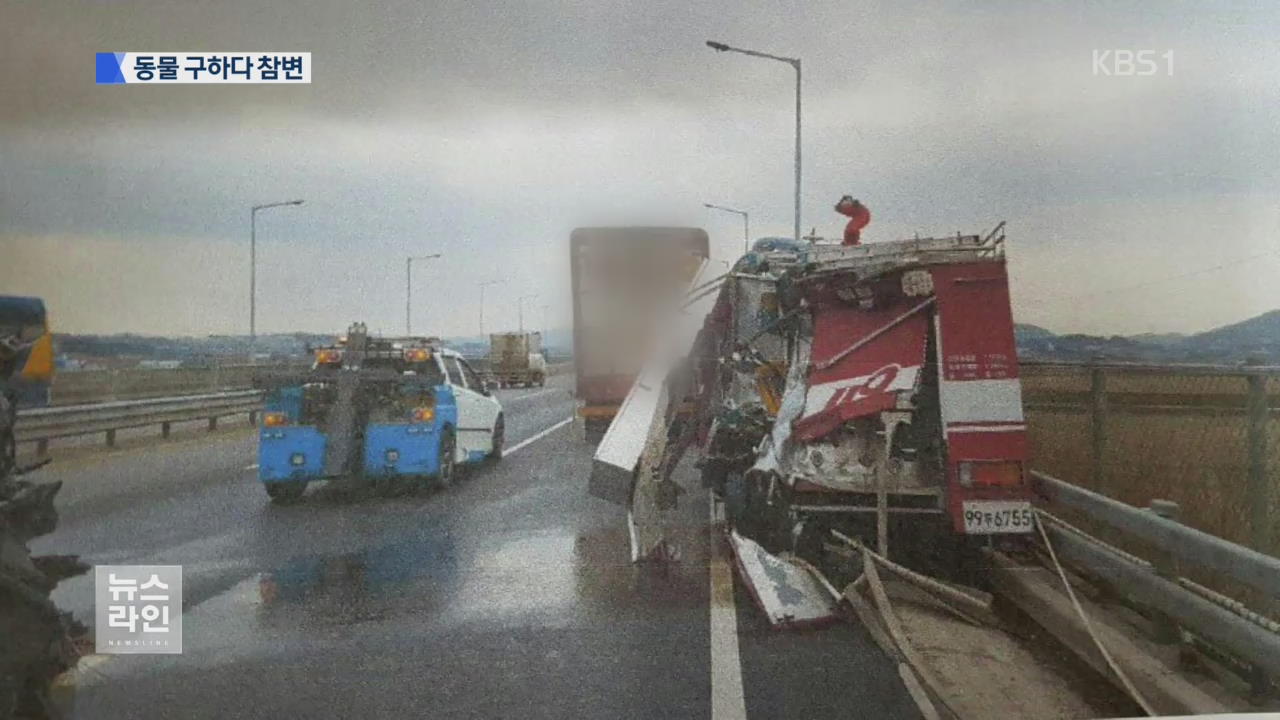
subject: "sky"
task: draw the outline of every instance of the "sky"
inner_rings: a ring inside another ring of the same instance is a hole
[[[485,330],[516,328],[523,296],[526,326],[568,326],[571,317],[567,249],[573,227],[602,224],[692,225],[708,229],[715,259],[733,260],[742,247],[741,218],[703,208],[709,202],[749,211],[753,237],[791,235],[794,73],[786,64],[707,49],[707,38],[803,60],[803,229],[838,238],[844,221],[831,206],[848,192],[873,211],[863,241],[984,231],[1006,220],[1015,318],[1065,333],[1196,332],[1280,308],[1280,43],[1280,5],[1270,2],[923,3],[808,0],[804,2],[546,2],[219,0],[0,0],[0,293],[43,296],[56,331],[200,335],[248,332],[250,206],[298,198],[305,204],[258,213],[258,332],[337,332],[356,319],[389,333],[404,328],[405,257],[441,253],[441,259],[414,263],[414,329],[454,336],[479,332],[480,281],[502,281],[485,290]],[[314,77],[308,86],[95,86],[95,51],[310,51]],[[1095,50],[1155,50],[1159,73],[1144,78],[1095,72]]]

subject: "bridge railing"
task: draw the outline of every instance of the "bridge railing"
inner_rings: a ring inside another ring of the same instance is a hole
[[[1031,478],[1038,495],[1054,507],[1073,511],[1088,519],[1090,526],[1101,526],[1141,544],[1149,560],[1102,541],[1053,515],[1041,515],[1059,559],[1092,577],[1101,578],[1114,592],[1148,609],[1159,642],[1183,643],[1182,630],[1252,666],[1261,692],[1265,677],[1280,677],[1280,623],[1266,615],[1280,595],[1280,560],[1179,523],[1177,504],[1156,499],[1148,508],[1136,508],[1036,471]],[[1248,587],[1259,600],[1257,610],[1187,577],[1198,572],[1207,572],[1238,587]]]
[[[262,393],[248,388],[252,380],[252,373],[244,373],[242,388],[206,393],[196,393],[76,404],[27,409],[19,411],[16,432],[18,443],[36,443],[38,455],[46,453],[50,440],[102,433],[108,446],[115,445],[117,431],[159,425],[163,437],[168,437],[174,423],[206,421],[210,431],[216,429],[220,418],[244,414],[253,424],[262,404]],[[572,363],[561,362],[548,365],[549,374],[556,375],[571,371]],[[171,388],[172,384],[159,379],[153,388]],[[165,374],[167,370],[140,370],[139,372]],[[263,366],[252,366],[252,370],[261,371]],[[205,383],[203,378],[196,385]]]
[[[200,368],[138,368],[99,370],[62,371],[55,376],[50,394],[52,405],[59,406],[231,391],[251,388],[253,375],[265,367],[306,367],[309,363],[304,357],[292,362],[275,361],[268,365],[223,365]],[[565,372],[572,364],[564,358],[552,358],[547,368],[550,374]],[[487,357],[467,360],[478,372],[485,373],[488,368]]]
[[[1280,516],[1280,497],[1273,476],[1280,462],[1280,368],[1259,366],[1196,365],[1184,366],[1115,363],[1054,363],[1022,362],[1022,383],[1032,457],[1037,468],[1098,493],[1140,507],[1157,498],[1179,503],[1185,524],[1274,556],[1280,551],[1277,521]]]
[[[16,430],[18,443],[37,443],[37,453],[44,454],[51,440],[103,432],[108,446],[115,445],[117,430],[159,425],[163,436],[168,437],[173,423],[205,421],[209,430],[216,430],[219,418],[243,414],[253,423],[262,403],[262,393],[253,389],[227,392],[108,402],[20,410]]]

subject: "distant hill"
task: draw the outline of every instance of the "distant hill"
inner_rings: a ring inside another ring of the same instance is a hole
[[[1129,336],[1130,339],[1142,343],[1146,343],[1160,345],[1169,345],[1179,342],[1187,337],[1184,333],[1143,333]]]
[[[1270,363],[1280,363],[1280,310],[1274,310],[1240,322],[1198,333],[1187,335],[1176,333],[1147,333],[1130,336],[1113,335],[1108,337],[1079,334],[1058,335],[1038,326],[1018,324],[1014,327],[1020,357],[1032,359],[1088,360],[1095,358],[1124,361],[1208,363],[1235,363],[1254,358]]]
[[[1197,334],[1186,338],[1185,342],[1202,349],[1237,350],[1248,352],[1271,353],[1280,350],[1280,310],[1274,310],[1250,319]]]
[[[1280,364],[1280,309],[1243,321],[1191,335],[1174,333],[1100,336],[1083,334],[1058,334],[1049,329],[1031,324],[1015,324],[1015,336],[1019,356],[1026,359],[1085,361],[1096,358],[1119,361],[1150,362],[1235,363],[1256,357],[1268,363]],[[130,334],[108,335],[56,334],[57,353],[68,358],[143,361],[178,361],[186,365],[204,365],[216,359],[225,362],[247,359],[251,346],[247,335],[213,335],[205,337],[161,337]],[[334,334],[290,333],[257,336],[256,352],[277,357],[302,356],[308,346],[332,342]],[[564,357],[572,353],[572,330],[556,327],[547,332],[542,343],[551,356]],[[469,356],[487,355],[488,340],[477,335],[445,338],[445,344]]]
[[[334,342],[335,334],[289,333],[259,335],[252,344],[248,335],[212,335],[204,337],[172,337],[129,334],[101,335],[55,333],[55,347],[58,354],[71,367],[82,362],[98,366],[101,359],[131,363],[139,362],[175,361],[184,366],[204,366],[215,361],[225,363],[246,362],[251,352],[276,358],[299,357],[307,354],[308,347]],[[488,338],[473,337],[443,338],[444,345],[470,356],[485,356],[488,351]],[[572,335],[571,330],[553,329],[544,340],[544,347],[552,357],[562,357],[571,353]]]
[[[1028,324],[1015,324],[1015,336],[1019,341],[1026,340],[1035,340],[1045,338],[1054,337],[1055,333],[1045,328],[1039,326]]]

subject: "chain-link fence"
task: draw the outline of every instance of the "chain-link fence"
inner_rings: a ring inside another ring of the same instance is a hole
[[[1276,475],[1280,468],[1280,425],[1274,418],[1280,411],[1280,368],[1174,367],[1025,363],[1021,369],[1033,468],[1141,508],[1156,498],[1179,503],[1182,523],[1273,555],[1280,555],[1280,517]]]

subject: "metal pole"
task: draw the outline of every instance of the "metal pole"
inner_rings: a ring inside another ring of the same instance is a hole
[[[264,204],[251,206],[251,229],[250,288],[250,361],[252,365],[256,347],[256,213],[261,210],[285,206],[297,206],[303,204],[303,199],[290,201]]]
[[[791,61],[796,72],[796,95],[795,99],[796,115],[795,146],[794,213],[794,239],[798,246],[801,240],[801,62],[798,58]]]
[[[1107,479],[1107,441],[1108,409],[1105,371],[1099,367],[1092,367],[1091,372],[1091,389],[1090,393],[1091,405],[1091,454],[1093,491],[1104,495],[1108,494]]]
[[[411,335],[411,266],[413,260],[423,260],[436,259],[442,256],[439,252],[425,256],[410,256],[406,258],[406,335]]]
[[[742,216],[744,221],[744,253],[750,252],[749,229],[749,217],[748,212],[719,205],[708,203],[704,203],[704,207],[723,211],[736,214]]]
[[[251,338],[250,349],[250,362],[252,362],[256,343],[256,213],[259,208],[255,205],[251,210],[251,262],[250,301],[250,334]]]
[[[483,340],[485,334],[484,327],[484,309],[485,287],[492,285],[502,284],[502,280],[491,280],[489,281],[483,281],[479,283],[480,289],[480,311],[479,315],[480,323],[480,334]]]
[[[719,52],[734,52],[751,56],[774,60],[790,64],[796,70],[796,95],[795,99],[796,117],[795,146],[794,237],[797,244],[801,241],[801,171],[802,167],[801,138],[801,90],[802,84],[801,59],[784,57],[758,51],[734,47],[723,43],[712,41],[706,41],[707,46]]]
[[[532,299],[537,297],[537,293],[520,297],[518,302],[519,318],[519,331],[522,335],[524,331],[523,324],[523,302],[528,299]]]
[[[1250,509],[1251,541],[1254,549],[1264,553],[1274,553],[1270,524],[1272,505],[1270,487],[1272,478],[1268,468],[1268,440],[1269,410],[1266,389],[1266,376],[1256,371],[1247,376],[1247,451],[1248,465],[1247,496]],[[1261,360],[1251,357],[1248,364],[1262,364]]]

